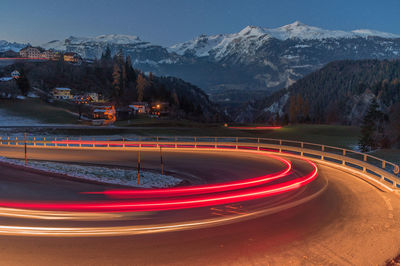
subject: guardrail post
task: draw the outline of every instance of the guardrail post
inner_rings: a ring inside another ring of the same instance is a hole
[[[364,161],[366,162],[367,160],[367,155],[365,154],[364,153],[363,160]]]
[[[194,137],[194,141],[195,143],[194,147],[197,148],[197,137]]]
[[[301,149],[305,149],[304,148],[304,144],[305,143],[301,142]],[[303,156],[304,155],[303,150],[301,150],[301,156]]]
[[[24,139],[24,147],[25,163],[25,167],[27,164],[27,134],[25,130]]]
[[[385,169],[386,167],[386,161],[382,161],[382,168]]]
[[[396,164],[394,170],[393,168],[393,173],[396,175],[398,175],[400,171],[398,164],[397,166]]]
[[[217,148],[217,138],[215,136],[214,140],[214,144],[215,142],[214,147]]]
[[[43,144],[45,148],[47,146],[46,141],[46,137],[44,137],[44,143]]]
[[[325,149],[325,147],[323,144],[321,147],[322,152],[324,153]],[[324,160],[324,155],[321,155],[321,160]]]
[[[236,137],[236,149],[238,149],[238,137]]]

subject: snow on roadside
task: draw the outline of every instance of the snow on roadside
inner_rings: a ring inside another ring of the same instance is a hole
[[[183,180],[172,176],[145,171],[140,173],[140,185],[138,185],[137,176],[137,170],[116,168],[112,168],[96,166],[89,166],[51,162],[37,161],[28,161],[28,167],[39,170],[60,174],[65,174],[72,177],[106,183],[147,188],[160,188],[171,187],[178,184]],[[6,157],[0,157],[1,162],[22,166],[25,164],[23,160],[4,158]]]
[[[43,124],[44,123],[41,123],[37,120],[32,119],[21,116],[14,115],[7,111],[3,109],[0,109],[0,126],[35,126]]]

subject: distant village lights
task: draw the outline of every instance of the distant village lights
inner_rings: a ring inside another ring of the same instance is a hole
[[[63,54],[52,49],[47,50],[41,47],[33,47],[29,45],[28,46],[20,50],[19,53],[20,58],[28,59],[47,60],[56,60],[54,61],[60,60],[62,57],[64,61],[72,63],[79,63],[83,60],[82,59],[79,55],[79,54],[72,52],[67,52],[63,53]]]

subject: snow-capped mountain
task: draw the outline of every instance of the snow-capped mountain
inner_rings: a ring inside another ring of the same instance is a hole
[[[70,46],[87,46],[100,44],[103,45],[116,45],[143,44],[144,42],[140,40],[140,38],[136,36],[124,35],[110,34],[112,35],[102,35],[95,37],[90,38],[86,37],[76,37],[72,36],[62,41],[58,40],[51,41],[42,45],[43,48],[49,49],[62,50],[66,50]]]
[[[168,51],[174,52],[180,55],[188,54],[200,57],[205,56],[212,56],[217,59],[221,58],[229,52],[229,48],[234,47],[238,43],[242,43],[243,52],[248,52],[249,48],[257,49],[266,41],[273,38],[283,41],[290,39],[309,40],[340,39],[346,38],[350,39],[374,37],[387,38],[391,39],[400,38],[400,35],[370,30],[356,30],[348,32],[337,30],[327,30],[316,27],[306,25],[298,21],[278,28],[265,28],[254,26],[247,26],[238,33],[228,34],[221,34],[209,36],[205,35],[201,35],[193,40],[171,46]]]
[[[224,103],[234,102],[238,103],[267,95],[276,90],[289,86],[302,77],[332,61],[348,59],[393,59],[400,58],[400,35],[370,30],[356,30],[350,31],[328,30],[306,25],[300,22],[296,22],[277,28],[265,28],[253,26],[248,26],[235,34],[201,35],[193,40],[171,46],[168,51],[181,56],[184,60],[179,61],[186,66],[158,66],[158,73],[176,75],[200,86],[210,93],[212,99]]]
[[[288,86],[304,76],[332,61],[348,59],[395,59],[400,58],[400,35],[364,29],[349,31],[329,30],[307,25],[297,21],[291,24],[276,28],[268,28],[253,26],[248,26],[235,33],[211,35],[202,35],[189,41],[165,47],[142,40],[138,36],[120,35],[115,34],[92,37],[70,37],[64,40],[55,40],[42,45],[44,48],[65,51],[77,52],[84,58],[89,59],[100,58],[108,46],[113,55],[121,51],[125,56],[130,55],[133,64],[144,71],[150,71],[159,76],[176,76],[192,83],[204,89],[214,101],[237,105],[249,100],[267,95],[272,92]]]
[[[115,34],[108,35],[102,35],[94,37],[76,37],[72,36],[64,40],[57,40],[51,41],[42,45],[43,48],[64,51],[75,52],[81,55],[83,58],[90,59],[100,58],[108,46],[114,55],[115,54],[121,51],[126,55],[130,55],[136,63],[146,62],[150,64],[155,64],[164,59],[169,58],[169,54],[166,49],[160,46],[154,45],[146,41],[142,41],[139,37],[135,36]]]
[[[18,43],[14,42],[9,42],[4,40],[0,40],[0,52],[4,52],[11,51],[17,52],[21,49],[27,46],[27,44]]]

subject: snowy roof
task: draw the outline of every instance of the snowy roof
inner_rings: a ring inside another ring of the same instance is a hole
[[[1,76],[0,81],[9,81],[13,79],[12,77],[2,77]]]
[[[135,110],[136,110],[140,109],[138,108],[133,105],[129,105],[128,107]]]
[[[69,91],[72,89],[68,88],[55,88],[55,90],[65,91]]]

